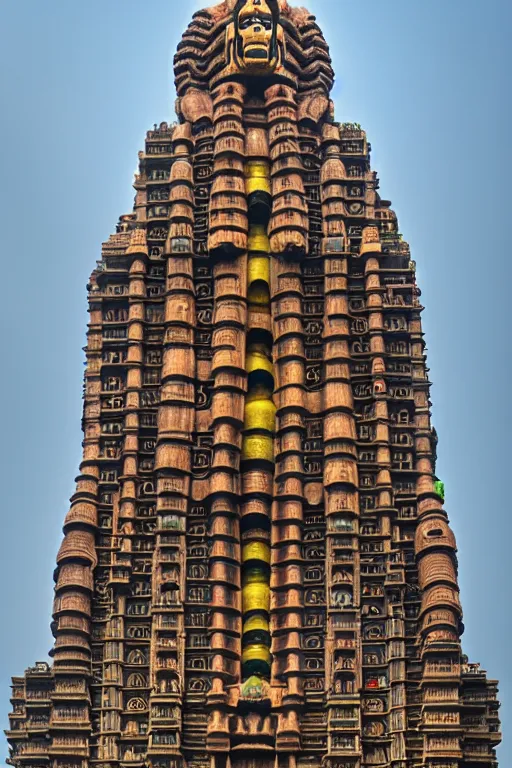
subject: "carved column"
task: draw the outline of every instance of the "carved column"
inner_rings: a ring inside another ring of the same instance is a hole
[[[272,253],[298,260],[305,255],[307,248],[308,225],[307,206],[304,197],[303,170],[298,142],[297,109],[295,93],[291,87],[277,84],[267,89],[265,94],[268,117],[273,202],[269,230],[270,244]]]
[[[272,519],[272,565],[271,594],[273,650],[275,657],[273,671],[273,685],[282,687],[276,746],[278,750],[293,752],[300,750],[300,734],[298,710],[302,702],[302,693],[299,634],[302,626],[303,594],[302,559],[301,553],[304,487],[304,469],[302,459],[302,448],[305,432],[305,360],[303,334],[301,269],[299,263],[288,263],[277,257],[272,260],[271,285],[276,386],[275,399],[277,408],[276,465]]]
[[[101,715],[99,746],[105,756],[117,754],[119,759],[123,760],[124,750],[130,745],[114,746],[113,739],[122,734],[121,715],[123,708],[124,687],[129,677],[129,671],[125,666],[128,660],[128,652],[125,645],[125,616],[127,607],[126,594],[132,573],[132,550],[135,533],[137,494],[139,489],[138,470],[140,392],[142,385],[144,319],[146,291],[145,280],[148,253],[145,229],[133,230],[126,253],[129,258],[129,301],[127,334],[128,346],[126,357],[126,392],[124,434],[124,444],[122,450],[122,474],[120,478],[120,492],[114,496],[113,517],[113,549],[108,590],[106,596],[111,601],[109,617],[104,629],[105,651],[103,659],[101,696],[104,709]],[[145,664],[139,671],[149,677],[149,657],[145,655]]]
[[[52,630],[55,637],[55,645],[51,652],[54,662],[51,686],[57,694],[48,712],[51,755],[57,765],[61,765],[59,758],[66,760],[72,758],[80,766],[89,754],[89,739],[91,734],[90,703],[86,695],[91,677],[91,625],[93,582],[93,571],[98,562],[95,544],[97,525],[98,482],[100,478],[99,458],[100,452],[100,415],[102,316],[101,303],[91,294],[87,354],[87,367],[85,375],[84,451],[75,493],[71,499],[71,506],[64,523],[64,538],[58,553]],[[70,686],[74,688],[74,701],[62,703],[61,696]],[[30,674],[26,681],[26,698],[32,696]],[[74,742],[74,747],[67,746],[66,741]],[[81,733],[77,734],[77,725],[81,728]],[[68,706],[73,703],[73,710]]]
[[[424,763],[430,768],[436,765],[440,758],[449,759],[454,763],[462,758],[460,739],[460,714],[459,691],[461,683],[461,655],[459,638],[461,613],[455,556],[456,548],[455,539],[442,506],[442,500],[436,492],[433,483],[428,432],[428,405],[426,401],[417,408],[417,424],[416,443],[418,479],[417,484],[419,520],[416,533],[415,548],[418,560],[419,580],[422,596],[420,619],[422,644],[421,653],[423,666],[421,687],[423,696],[423,707],[421,729],[424,735]]]
[[[227,687],[240,682],[241,638],[240,517],[240,458],[246,385],[245,350],[247,259],[245,254],[230,262],[221,262],[214,267],[214,304],[212,377],[213,381],[212,419],[213,439],[212,471],[210,478],[210,533],[212,544],[210,563],[210,577],[214,583],[211,599],[211,646],[214,651],[212,687],[209,697],[211,712],[208,728],[208,748],[212,751],[226,752],[230,749],[227,706],[230,701]]]
[[[167,290],[165,304],[165,329],[155,469],[157,486],[157,533],[152,572],[153,616],[151,651],[152,679],[151,705],[156,714],[162,705],[172,709],[173,715],[164,725],[151,720],[151,738],[148,752],[154,765],[161,756],[181,756],[181,709],[183,705],[185,670],[184,616],[186,555],[185,550],[186,517],[189,510],[192,434],[194,429],[195,383],[194,329],[196,323],[192,276],[193,198],[193,174],[190,156],[193,144],[189,123],[185,123],[175,129],[173,137],[174,160],[170,177],[170,227],[166,246],[167,264]]]
[[[401,602],[405,580],[404,565],[399,551],[392,553],[391,531],[396,512],[394,505],[391,471],[391,442],[387,396],[383,306],[379,259],[382,251],[377,226],[367,225],[362,230],[361,259],[365,260],[364,273],[370,342],[371,392],[373,401],[370,411],[360,427],[369,431],[360,438],[371,437],[371,447],[375,446],[378,471],[375,480],[376,496],[363,497],[375,500],[375,518],[370,517],[372,508],[367,504],[368,526],[362,518],[361,535],[367,552],[381,551],[386,562],[384,574],[365,582],[362,595],[362,607],[364,628],[363,665],[366,719],[363,730],[363,738],[371,738],[367,747],[379,747],[386,752],[389,747],[392,761],[406,761],[404,734],[406,719],[406,703],[405,618]],[[380,700],[387,702],[386,710],[390,710],[389,721],[380,718],[372,709],[372,698],[378,693],[369,687],[376,683]],[[380,616],[387,619],[386,643],[372,641],[373,624]]]
[[[327,599],[329,622],[327,631],[326,686],[328,690],[329,724],[328,756],[335,755],[340,749],[337,721],[341,712],[352,710],[351,717],[360,722],[361,652],[360,625],[357,619],[360,603],[358,543],[359,511],[357,454],[349,350],[350,328],[347,285],[348,257],[341,184],[346,176],[343,164],[339,158],[339,145],[328,140],[333,136],[325,135],[326,158],[321,171],[321,188],[324,229],[322,248],[325,259],[325,318],[324,341],[325,345],[324,432],[324,478],[327,531]],[[344,752],[356,758],[361,754],[358,735],[350,734],[350,741],[344,747]]]
[[[214,108],[213,118],[214,130],[214,180],[211,192],[209,212],[209,231],[208,248],[210,256],[215,260],[233,258],[247,250],[248,221],[244,179],[245,133],[242,119],[245,88],[241,83],[227,82],[217,87],[212,95]]]

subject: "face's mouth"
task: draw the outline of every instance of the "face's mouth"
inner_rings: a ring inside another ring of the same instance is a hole
[[[246,59],[263,60],[268,60],[268,51],[267,47],[261,46],[248,46],[244,51],[244,55]]]

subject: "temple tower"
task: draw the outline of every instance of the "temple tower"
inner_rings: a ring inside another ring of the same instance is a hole
[[[25,768],[495,768],[499,732],[497,684],[461,653],[462,622],[455,543],[444,507],[444,487],[436,475],[436,434],[430,422],[429,383],[415,266],[390,203],[380,196],[366,135],[358,124],[336,122],[330,94],[333,80],[329,50],[313,16],[283,0],[228,0],[194,15],[175,56],[177,123],[150,129],[139,162],[134,210],[121,218],[91,276],[84,416],[84,455],[57,559],[51,666],[41,662],[13,680],[9,765]]]

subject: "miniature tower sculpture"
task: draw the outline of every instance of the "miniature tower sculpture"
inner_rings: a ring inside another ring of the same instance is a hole
[[[436,435],[430,423],[429,388],[415,267],[389,202],[380,197],[365,132],[356,124],[337,124],[330,95],[333,79],[329,51],[313,15],[282,0],[228,0],[194,15],[175,56],[178,124],[149,130],[140,160],[134,211],[122,217],[91,277],[84,417],[84,456],[57,560],[51,666],[41,662],[13,681],[9,764],[18,768],[257,768],[464,768],[497,766],[495,748],[500,741],[496,682],[464,657],[455,542],[443,505],[444,490],[435,473]]]

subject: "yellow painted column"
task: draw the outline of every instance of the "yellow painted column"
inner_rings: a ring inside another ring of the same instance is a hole
[[[264,488],[271,486],[274,470],[274,440],[276,407],[273,402],[274,376],[272,357],[272,337],[266,328],[270,328],[270,284],[269,242],[264,221],[264,201],[270,190],[270,169],[267,161],[250,161],[245,169],[250,218],[248,272],[248,317],[246,367],[248,378],[248,390],[245,407],[242,452],[242,466],[244,475],[260,474]],[[271,666],[269,613],[270,609],[270,543],[269,539],[271,499],[264,501],[254,493],[253,486],[249,481],[243,500],[243,522],[245,526],[242,551],[243,637],[242,672],[244,683],[254,677],[269,679]]]

